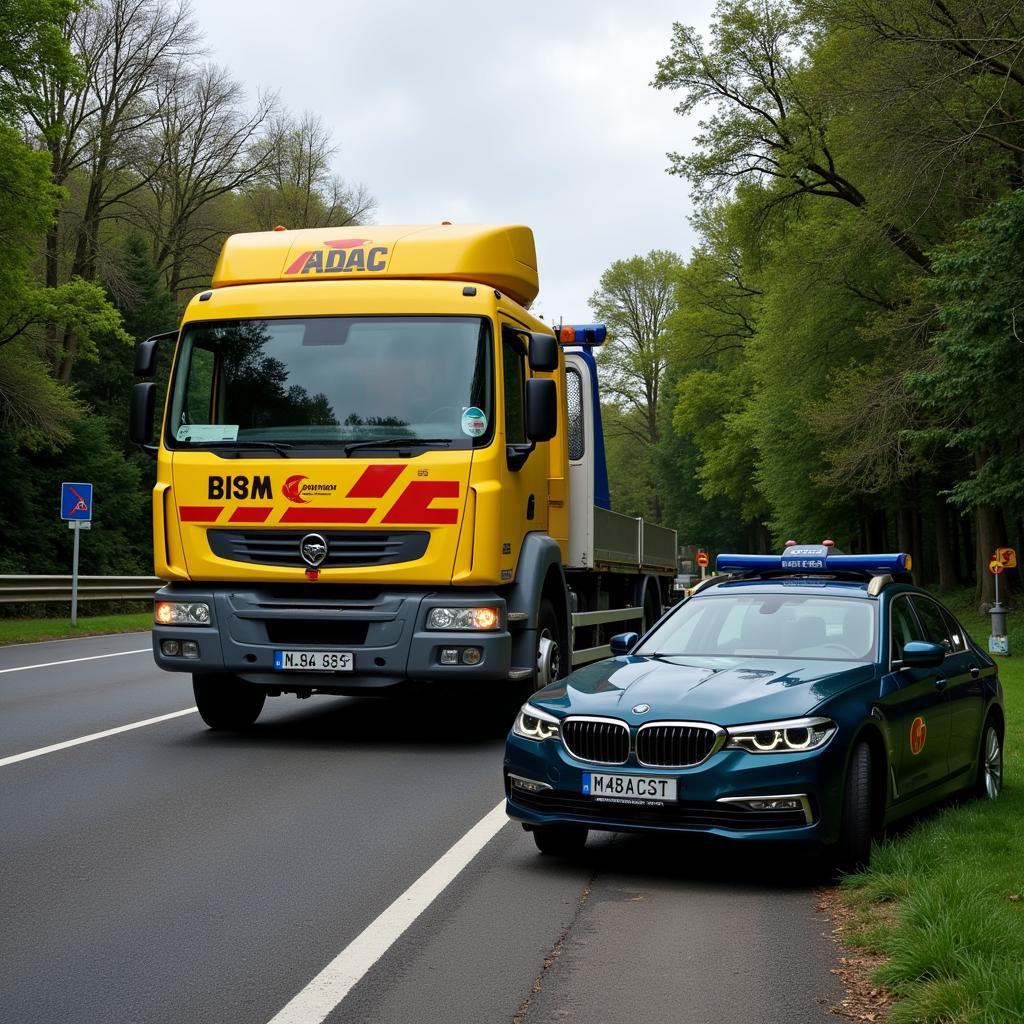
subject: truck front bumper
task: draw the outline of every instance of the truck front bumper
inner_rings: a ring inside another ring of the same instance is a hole
[[[153,631],[154,658],[166,670],[199,673],[228,673],[272,690],[357,694],[392,689],[410,681],[507,680],[510,671],[511,645],[504,599],[489,591],[454,592],[414,588],[383,589],[342,586],[191,584],[172,584],[160,589],[155,601],[200,602],[209,605],[210,621],[205,625],[155,625]],[[427,615],[433,607],[461,607],[480,605],[499,608],[499,628],[492,630],[426,630]],[[338,651],[352,653],[352,670],[332,672],[275,671],[275,653],[279,651]],[[441,664],[441,651],[479,647],[481,659],[473,664]],[[189,650],[191,655],[165,653],[165,641],[178,641],[178,651]]]

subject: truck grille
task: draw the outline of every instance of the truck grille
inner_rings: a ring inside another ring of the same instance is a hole
[[[604,764],[624,764],[628,758],[630,747],[630,736],[628,728],[624,722],[613,720],[569,717],[563,721],[560,730],[563,743],[570,755],[580,760]]]
[[[331,620],[270,619],[266,621],[267,638],[270,643],[286,645],[303,645],[343,647],[363,646],[366,642],[369,623],[364,621]]]
[[[638,761],[643,765],[662,767],[691,767],[704,761],[714,750],[722,731],[701,725],[682,723],[652,723],[640,727],[636,739],[636,753]]]
[[[374,566],[413,561],[424,556],[431,535],[425,531],[400,531],[396,532],[320,530],[270,530],[244,531],[211,529],[206,532],[211,551],[219,557],[234,561],[281,567],[306,567],[299,550],[302,539],[314,531],[326,540],[329,554],[319,568],[333,568]]]

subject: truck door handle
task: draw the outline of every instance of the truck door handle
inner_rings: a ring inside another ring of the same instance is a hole
[[[944,689],[946,685],[947,681],[944,677],[936,677],[934,681],[935,688],[940,691]]]

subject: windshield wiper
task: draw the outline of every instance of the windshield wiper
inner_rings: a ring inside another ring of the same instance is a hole
[[[202,448],[219,449],[251,449],[268,448],[274,450],[283,457],[288,457],[288,450],[294,447],[291,443],[266,440],[236,440],[232,441],[216,441],[203,443]]]
[[[383,448],[441,444],[448,445],[452,443],[452,438],[427,438],[411,436],[401,437],[384,438],[344,443],[344,450],[347,457],[355,450],[378,447]]]

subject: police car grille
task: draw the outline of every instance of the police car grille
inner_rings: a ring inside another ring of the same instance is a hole
[[[629,756],[630,742],[629,730],[625,723],[606,720],[596,720],[581,718],[569,718],[562,721],[561,732],[563,743],[570,754],[580,760],[604,764],[624,764]]]
[[[644,765],[663,767],[689,767],[699,764],[707,758],[714,748],[718,732],[707,727],[675,724],[651,724],[642,726],[637,733],[636,750],[638,760]]]
[[[422,557],[426,551],[430,534],[425,531],[395,531],[285,530],[268,530],[246,531],[224,530],[207,530],[207,539],[214,554],[225,559],[262,565],[306,567],[300,555],[300,542],[311,532],[319,533],[327,541],[328,555],[319,568],[363,567],[412,561]]]

